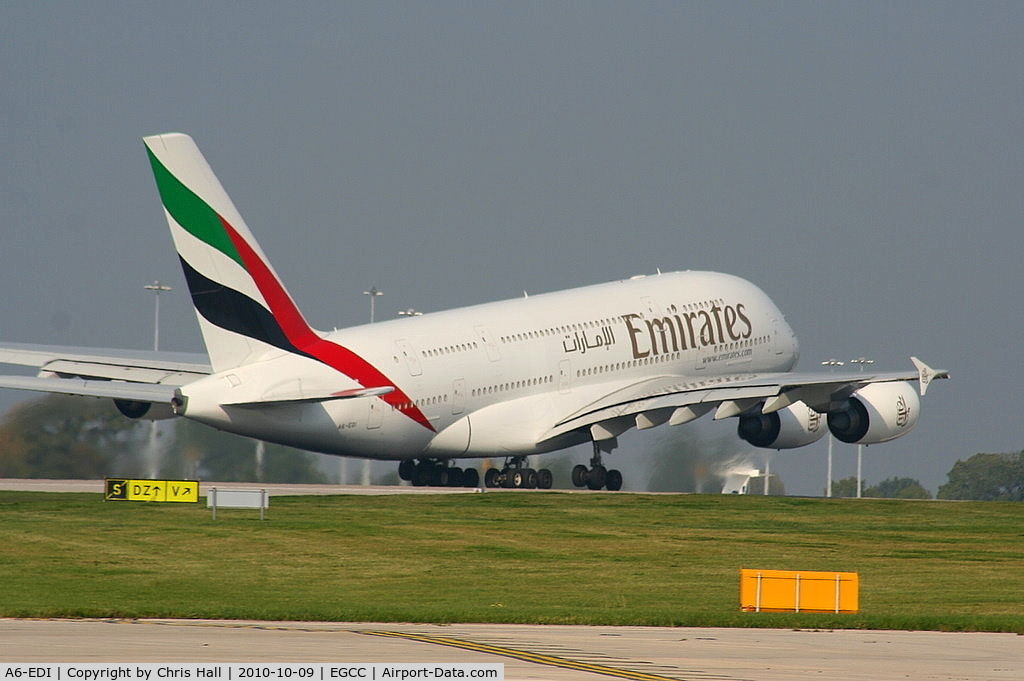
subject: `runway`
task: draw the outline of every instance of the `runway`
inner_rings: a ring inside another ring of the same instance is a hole
[[[209,489],[213,487],[220,489],[266,489],[270,496],[338,495],[444,494],[480,493],[480,489],[466,488],[414,487],[410,485],[396,485],[392,486],[374,485],[302,484],[276,483],[200,481],[200,497],[206,497]],[[105,489],[105,480],[66,480],[2,478],[0,482],[0,490],[47,492],[82,492],[103,494]],[[487,492],[511,491],[494,489]]]
[[[32,620],[0,619],[0,662],[76,662],[165,662],[442,663],[504,663],[506,680],[515,681],[540,680],[559,681],[612,678],[652,681],[782,681],[891,679],[1001,681],[1024,679],[1024,637],[1010,634],[879,631],[839,631],[551,626],[532,625],[249,622],[185,620]]]

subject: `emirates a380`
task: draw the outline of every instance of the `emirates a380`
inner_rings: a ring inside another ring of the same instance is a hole
[[[332,455],[398,461],[400,477],[417,485],[479,486],[479,470],[455,465],[460,460],[488,458],[505,464],[485,471],[485,486],[551,488],[551,471],[529,467],[529,457],[591,442],[593,456],[573,469],[572,482],[580,488],[620,490],[623,475],[603,462],[626,430],[682,425],[710,413],[714,419],[736,418],[738,437],[756,447],[784,449],[809,445],[829,433],[846,443],[876,444],[904,436],[919,421],[920,401],[931,381],[949,376],[912,357],[914,370],[899,372],[796,372],[798,341],[779,309],[757,285],[728,274],[694,271],[666,273],[323,332],[309,326],[197,146],[189,136],[172,132],[143,139],[207,350],[206,356],[11,344],[0,345],[0,362],[38,367],[37,376],[0,376],[0,387],[112,398],[125,417],[154,419],[184,417],[233,433]]]

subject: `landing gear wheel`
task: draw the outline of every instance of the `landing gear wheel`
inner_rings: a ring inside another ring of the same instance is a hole
[[[414,477],[417,466],[415,460],[411,459],[402,460],[399,466],[398,473],[401,480],[412,481]]]
[[[485,471],[484,479],[485,487],[490,488],[494,488],[498,486],[500,471],[495,468],[490,468]]]
[[[622,488],[623,480],[621,472],[617,470],[607,470],[602,463],[602,453],[609,453],[618,445],[615,438],[598,441],[593,440],[593,455],[590,461],[590,469],[583,465],[576,465],[572,471],[572,482],[577,487],[586,487],[594,491],[606,488],[610,491],[617,491]]]
[[[504,487],[517,489],[525,487],[525,476],[524,469],[507,468],[504,470],[505,482]]]
[[[588,471],[587,466],[580,464],[573,467],[571,477],[573,485],[577,487],[583,487],[587,485]]]
[[[540,489],[551,489],[553,484],[553,475],[549,469],[540,469],[537,473],[538,477],[537,486]]]
[[[480,479],[479,472],[474,468],[468,468],[463,471],[462,478],[462,486],[469,488],[475,488],[479,486]]]
[[[528,489],[534,489],[538,488],[539,478],[537,471],[533,469],[524,469],[524,487]]]
[[[460,470],[456,468],[449,468],[446,462],[435,459],[425,458],[417,461],[411,460],[403,460],[399,467],[399,475],[402,479],[411,481],[413,485],[418,487],[429,486],[446,486],[450,484],[453,477],[459,475]]]
[[[428,486],[432,480],[433,468],[432,466],[420,464],[416,468],[413,475],[412,482],[413,486],[420,487]]]
[[[618,491],[621,489],[623,481],[622,475],[620,471],[616,469],[608,470],[605,480],[605,486],[608,491]]]
[[[462,469],[457,467],[448,468],[449,474],[449,478],[447,486],[454,487],[460,487],[464,485],[463,479],[464,473]]]

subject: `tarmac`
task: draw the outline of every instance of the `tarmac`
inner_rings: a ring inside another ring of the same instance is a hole
[[[154,663],[420,663],[502,663],[508,681],[546,680],[559,681],[614,678],[650,681],[794,681],[906,679],[925,680],[1018,681],[1024,677],[1024,636],[1009,634],[886,631],[727,629],[452,624],[257,622],[189,620],[34,620],[0,619],[0,669],[3,662]]]

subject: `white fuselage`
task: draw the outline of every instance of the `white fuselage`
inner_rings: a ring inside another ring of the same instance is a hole
[[[661,274],[354,327],[325,334],[325,338],[353,352],[378,369],[419,408],[433,429],[413,420],[395,406],[374,395],[307,403],[298,400],[255,404],[282,395],[351,390],[365,386],[315,360],[268,348],[263,360],[199,380],[181,388],[187,402],[184,415],[225,430],[332,454],[393,460],[424,456],[443,458],[503,456],[551,451],[590,439],[586,432],[569,433],[547,441],[542,438],[553,419],[565,416],[620,387],[655,376],[699,377],[792,370],[798,358],[798,343],[780,311],[760,289],[743,279],[711,271]]]

